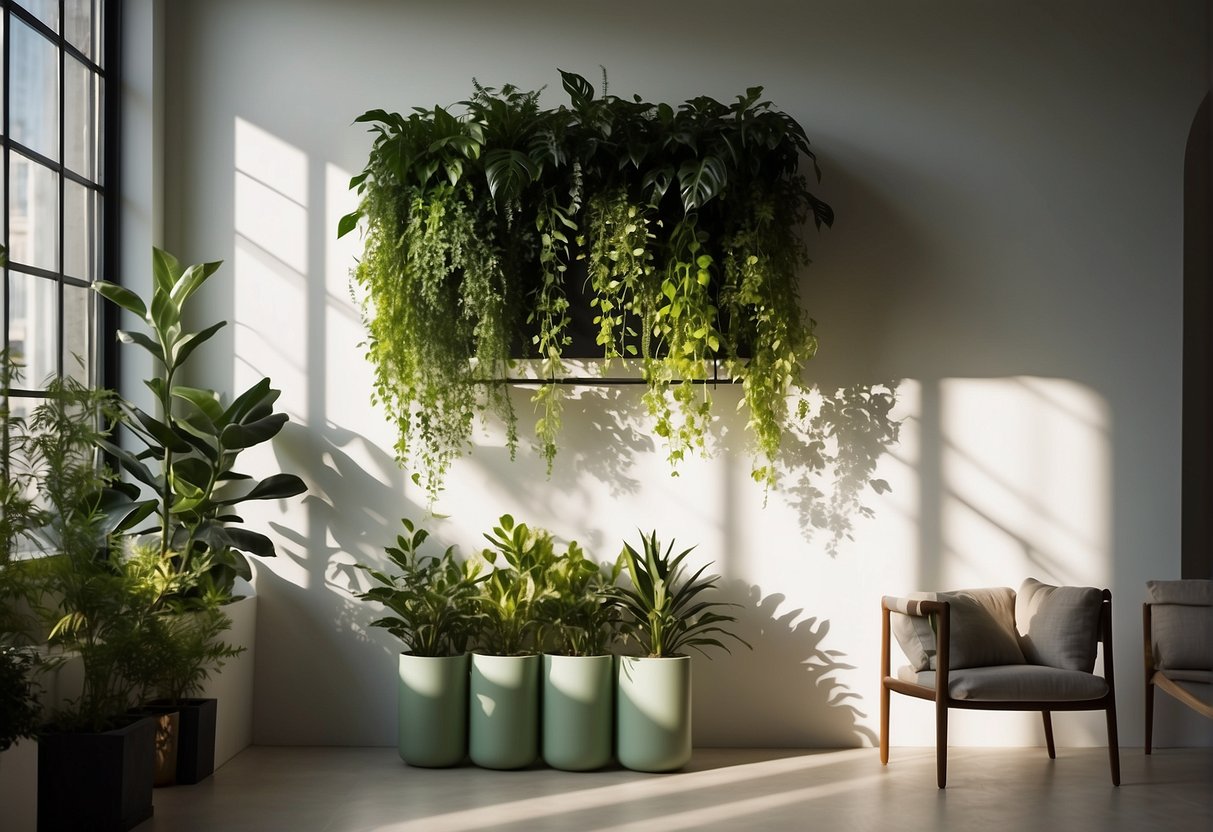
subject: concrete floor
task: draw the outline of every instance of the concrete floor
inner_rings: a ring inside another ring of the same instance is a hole
[[[933,749],[893,748],[889,767],[881,768],[875,748],[830,751],[697,749],[691,764],[682,772],[664,775],[640,774],[616,768],[593,773],[568,773],[542,768],[507,773],[477,769],[422,770],[403,765],[391,748],[252,748],[245,750],[202,784],[156,790],[154,818],[138,827],[138,832],[459,832],[474,830],[561,830],[627,832],[687,830],[975,830],[993,832],[1039,829],[1079,832],[1213,830],[1213,749],[1162,749],[1147,758],[1139,747],[1122,750],[1122,786],[1112,787],[1105,748],[1058,749],[1058,760],[1050,761],[1043,749],[950,749],[948,790],[935,788]]]

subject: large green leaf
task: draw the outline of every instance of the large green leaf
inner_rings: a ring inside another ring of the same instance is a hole
[[[271,407],[281,393],[273,389],[269,378],[262,378],[237,397],[226,410],[221,418],[215,420],[217,425],[222,425],[238,423],[246,421],[250,413],[259,408],[263,408],[267,405]]]
[[[191,387],[175,384],[171,391],[173,397],[188,403],[205,417],[214,426],[223,421],[224,413],[218,392],[208,389]],[[218,433],[217,429],[213,432]]]
[[[178,260],[174,256],[159,248],[153,248],[153,295],[158,294],[170,295],[173,286],[182,273],[182,269]]]
[[[200,331],[187,334],[176,341],[172,348],[171,365],[176,366],[183,364],[193,351],[207,341],[226,325],[227,321],[221,321]]]
[[[221,445],[226,449],[232,450],[249,448],[267,441],[277,434],[290,418],[285,413],[276,413],[245,425],[239,424],[229,424],[222,429],[220,436]]]
[[[161,483],[158,477],[133,453],[107,440],[100,440],[98,444],[104,452],[118,461],[120,467],[136,479],[155,489],[159,488]]]
[[[233,547],[261,557],[276,557],[276,552],[273,542],[265,535],[245,529],[229,528],[223,530]]]
[[[173,428],[161,421],[151,416],[141,409],[132,406],[130,410],[144,429],[163,447],[175,453],[185,453],[190,451],[191,447],[189,443],[174,432]]]
[[[126,288],[107,281],[99,280],[93,282],[92,288],[103,297],[142,319],[146,319],[147,313],[146,306],[141,298],[135,293]]]
[[[248,492],[240,496],[215,501],[217,505],[234,505],[251,500],[264,500],[289,498],[305,492],[307,488],[302,479],[295,475],[282,473],[273,475],[258,483]]]
[[[144,333],[119,330],[117,334],[118,339],[124,343],[134,343],[142,347],[146,350],[163,365],[165,357],[164,352],[160,344],[152,339]]]
[[[518,198],[527,185],[531,184],[538,175],[537,167],[528,155],[518,150],[498,148],[486,153],[484,159],[486,179],[492,197],[502,202],[507,202]]]
[[[727,170],[722,160],[715,156],[708,155],[698,159],[685,163],[679,168],[678,176],[683,204],[686,212],[690,213],[701,207],[724,189],[727,179]]]
[[[338,224],[337,237],[339,239],[347,234],[355,228],[361,216],[361,210],[356,210],[341,217]],[[350,187],[354,187],[353,182]]]
[[[176,280],[170,292],[171,300],[180,308],[191,295],[222,265],[222,260],[192,265],[184,271],[180,277]]]

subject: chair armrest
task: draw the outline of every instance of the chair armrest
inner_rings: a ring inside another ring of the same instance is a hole
[[[1152,610],[1153,602],[1148,601],[1143,603],[1143,645],[1145,678],[1148,685],[1155,668],[1155,661],[1152,648]]]
[[[891,596],[883,596],[882,601],[882,608],[887,612],[896,612],[917,617],[923,617],[940,613],[947,602],[934,601],[922,599],[914,599]]]
[[[937,601],[884,596],[882,600],[882,644],[881,663],[882,675],[886,677],[890,675],[890,613],[894,612],[917,617],[927,617],[934,616],[936,636],[936,700],[942,702],[948,688],[950,629],[950,603],[946,601]]]

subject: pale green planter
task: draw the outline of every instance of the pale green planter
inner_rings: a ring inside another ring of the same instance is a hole
[[[691,663],[688,655],[667,658],[620,657],[618,664],[616,699],[616,752],[620,763],[628,769],[649,772],[675,771],[690,761],[692,750],[691,721]]]
[[[613,723],[614,660],[612,656],[577,656],[543,655],[542,735],[542,756],[546,764],[554,768],[571,771],[586,771],[604,767],[612,758]]]
[[[473,654],[471,660],[469,708],[469,752],[473,763],[484,768],[497,769],[518,769],[532,764],[538,757],[540,655],[506,657]]]
[[[469,661],[468,654],[449,657],[426,657],[402,653],[399,658],[398,713],[398,747],[401,758],[411,766],[434,768],[456,766],[467,756],[467,716]]]

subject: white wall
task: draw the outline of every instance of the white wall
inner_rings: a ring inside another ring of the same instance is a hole
[[[613,92],[675,102],[700,93],[727,100],[754,83],[807,127],[826,175],[819,191],[837,210],[836,228],[812,239],[815,263],[805,275],[804,298],[823,342],[811,376],[826,387],[901,378],[902,441],[880,464],[894,492],[868,500],[876,512],[831,554],[829,535],[812,531],[796,488],[764,497],[749,481],[740,420],[726,415],[714,459],[689,463],[671,479],[630,390],[589,393],[569,407],[561,454],[550,482],[531,448],[509,464],[493,426],[452,472],[433,527],[440,538],[470,548],[503,511],[580,541],[606,560],[624,537],[654,526],[716,563],[756,650],[696,663],[696,739],[699,744],[870,745],[876,727],[879,596],[926,588],[1019,583],[1025,575],[1113,589],[1122,742],[1141,744],[1140,603],[1147,577],[1178,577],[1182,154],[1187,129],[1206,84],[1205,5],[1199,0],[1168,3],[1166,13],[1132,2],[721,2],[355,2],[211,0],[170,4],[165,46],[165,243],[185,260],[226,259],[225,272],[208,287],[206,316],[234,322],[209,349],[205,384],[228,389],[271,375],[293,420],[262,465],[300,472],[312,487],[307,499],[268,507],[258,518],[277,535],[280,557],[260,567],[255,742],[267,744],[392,744],[395,644],[365,627],[374,612],[350,599],[351,561],[376,559],[404,516],[420,517],[424,499],[391,460],[392,433],[368,400],[370,375],[347,282],[357,241],[334,239],[337,218],[354,206],[345,181],[361,168],[369,140],[351,121],[368,107],[402,110],[465,98],[472,81],[551,87],[548,102],[561,100],[556,66],[594,77],[605,64]],[[954,744],[1039,744],[1038,716],[961,713],[951,733]],[[894,744],[932,744],[929,711],[910,701],[894,703]],[[1067,714],[1056,721],[1061,744],[1100,744],[1105,736],[1099,716]],[[1159,716],[1162,743],[1210,739],[1165,703]],[[721,413],[732,413],[733,391],[717,392]]]

